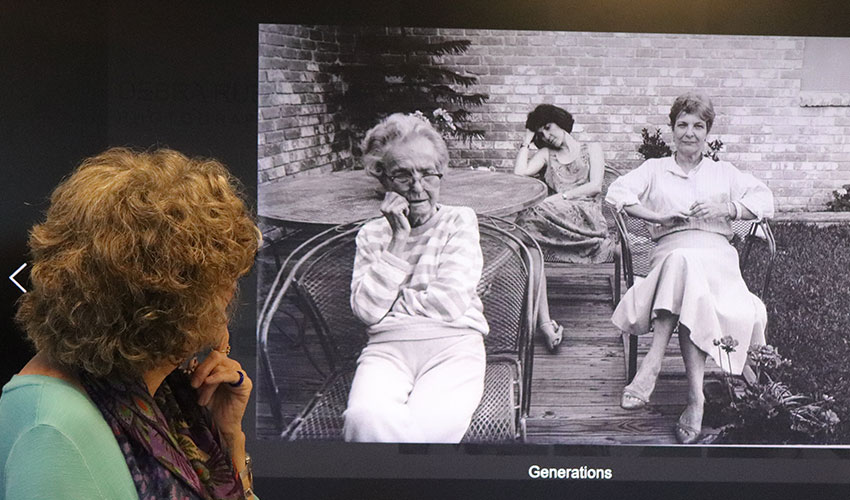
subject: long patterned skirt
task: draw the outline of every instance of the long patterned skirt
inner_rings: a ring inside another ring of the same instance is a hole
[[[545,261],[552,262],[579,263],[595,263],[610,262],[612,257],[613,243],[608,227],[603,215],[601,200],[592,199],[578,200],[565,200],[556,196],[548,198],[537,205],[522,212],[517,219],[517,223],[532,235],[542,249]]]

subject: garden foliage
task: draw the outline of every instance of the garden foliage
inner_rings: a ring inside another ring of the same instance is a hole
[[[720,426],[739,422],[734,431],[730,429],[720,439],[729,442],[850,444],[850,344],[850,330],[847,325],[850,311],[850,248],[846,243],[850,238],[850,225],[835,225],[823,227],[802,223],[773,224],[777,244],[777,254],[769,287],[763,299],[768,311],[767,341],[787,358],[787,363],[777,355],[765,358],[762,373],[771,376],[768,384],[763,374],[761,386],[750,388],[739,416],[720,415],[725,404],[708,404],[706,408],[706,424]],[[757,245],[744,269],[744,277],[751,290],[758,290],[766,267],[767,251]],[[800,417],[814,418],[814,424],[795,423],[790,412],[794,404],[803,407],[815,403],[807,409],[796,410]],[[832,410],[836,419],[828,428],[820,425],[833,419],[823,410]]]
[[[717,441],[737,443],[820,443],[830,441],[840,419],[832,408],[835,399],[823,393],[805,394],[795,393],[784,380],[793,379],[792,363],[779,355],[779,351],[770,345],[750,346],[748,357],[755,376],[751,379],[735,379],[724,376],[728,398],[714,398],[707,411],[721,428]],[[721,349],[726,350],[727,346],[721,345]]]
[[[671,156],[673,152],[666,142],[663,138],[660,129],[656,128],[655,132],[650,134],[645,127],[641,132],[642,142],[638,149],[638,153],[646,160],[654,158],[659,158]],[[703,156],[713,159],[714,161],[718,161],[718,152],[723,148],[723,142],[719,139],[715,139],[714,141],[708,142],[706,151],[704,151]]]
[[[667,157],[672,155],[672,151],[662,137],[660,129],[656,129],[656,131],[651,135],[645,127],[641,132],[642,142],[638,149],[638,153],[646,160],[654,158],[658,158]]]
[[[837,212],[842,211],[850,211],[850,183],[837,190],[833,191],[833,200],[827,202],[827,206],[828,210]]]
[[[337,101],[344,132],[348,135],[354,151],[367,130],[381,119],[395,112],[416,113],[432,122],[443,135],[467,141],[484,136],[484,131],[469,127],[470,108],[482,105],[489,99],[489,95],[468,91],[478,80],[476,76],[458,72],[444,64],[442,58],[447,55],[460,55],[465,53],[471,45],[470,40],[437,39],[409,34],[405,28],[400,28],[398,32],[381,35],[363,35],[358,39],[353,60],[337,63],[332,70],[343,82],[343,91]]]

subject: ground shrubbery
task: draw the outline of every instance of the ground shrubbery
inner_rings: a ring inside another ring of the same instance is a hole
[[[850,211],[850,184],[846,184],[837,190],[833,191],[833,199],[827,203],[827,209],[831,211]]]
[[[770,285],[764,300],[769,316],[767,340],[789,363],[777,368],[777,377],[783,386],[780,392],[787,396],[805,395],[805,402],[821,402],[821,407],[833,411],[840,421],[830,432],[801,432],[787,424],[781,429],[776,427],[778,423],[790,421],[776,402],[776,391],[764,390],[761,396],[746,395],[739,410],[730,411],[718,406],[707,406],[707,418],[721,424],[738,420],[738,429],[721,438],[729,442],[782,442],[850,443],[850,321],[850,226],[840,225],[821,227],[799,223],[773,224],[778,248]],[[743,275],[754,292],[759,289],[767,252],[758,248],[751,255],[752,260]]]

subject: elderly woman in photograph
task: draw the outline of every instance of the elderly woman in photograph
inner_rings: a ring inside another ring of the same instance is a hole
[[[38,351],[32,360],[3,388],[0,409],[0,498],[219,499],[253,499],[242,419],[253,386],[238,362],[229,358],[228,305],[234,295],[237,279],[251,269],[260,236],[230,173],[216,160],[190,158],[169,149],[144,154],[124,149],[113,149],[86,160],[53,193],[45,221],[32,228],[29,243],[32,254],[31,289],[21,298],[17,319]],[[207,356],[183,370],[176,369],[196,352],[212,349]]]
[[[469,208],[438,204],[441,180],[448,163],[448,152],[442,137],[428,122],[412,115],[392,114],[370,130],[363,142],[363,163],[368,173],[379,180],[386,192],[381,208],[383,216],[364,225],[359,232],[351,286],[351,306],[355,315],[368,325],[369,341],[359,357],[344,418],[344,436],[347,441],[457,443],[462,439],[483,393],[485,365],[484,337],[489,330],[476,289],[483,267],[476,214]]]
[[[532,176],[542,174],[551,195],[535,206],[527,209],[518,216],[517,223],[539,243],[546,261],[574,263],[599,263],[611,260],[613,245],[602,210],[602,187],[605,165],[602,147],[597,143],[581,144],[571,135],[574,123],[573,115],[560,107],[548,104],[541,104],[528,114],[525,126],[527,130],[515,161],[514,174]],[[556,323],[538,324],[538,329],[546,336],[548,348],[553,351],[560,343],[563,329]],[[532,144],[539,149],[531,156],[529,149]]]
[[[681,351],[685,366],[688,385],[687,405],[675,427],[676,439],[682,443],[695,443],[700,436],[704,401],[703,388],[706,354],[717,356],[715,341],[727,336],[733,337],[740,345],[730,356],[714,360],[726,373],[741,374],[747,357],[748,345],[765,343],[766,311],[762,302],[748,290],[740,272],[738,254],[729,242],[733,235],[730,220],[771,218],[774,210],[772,193],[762,182],[725,161],[715,161],[704,156],[703,151],[715,118],[714,106],[706,96],[689,93],[678,97],[673,104],[669,116],[675,147],[674,156],[650,160],[615,181],[609,188],[606,200],[631,216],[647,220],[651,237],[658,243],[651,257],[651,270],[647,277],[627,291],[614,313],[612,320],[622,331],[639,334],[653,330],[652,343],[633,380],[623,391],[621,405],[624,409],[637,409],[646,405],[654,388],[668,342],[677,325]]]

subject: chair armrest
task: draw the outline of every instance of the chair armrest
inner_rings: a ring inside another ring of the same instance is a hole
[[[627,288],[631,288],[634,284],[634,275],[632,258],[631,239],[625,222],[624,215],[613,207],[608,207],[612,214],[617,228],[618,236],[620,242],[622,269]]]

